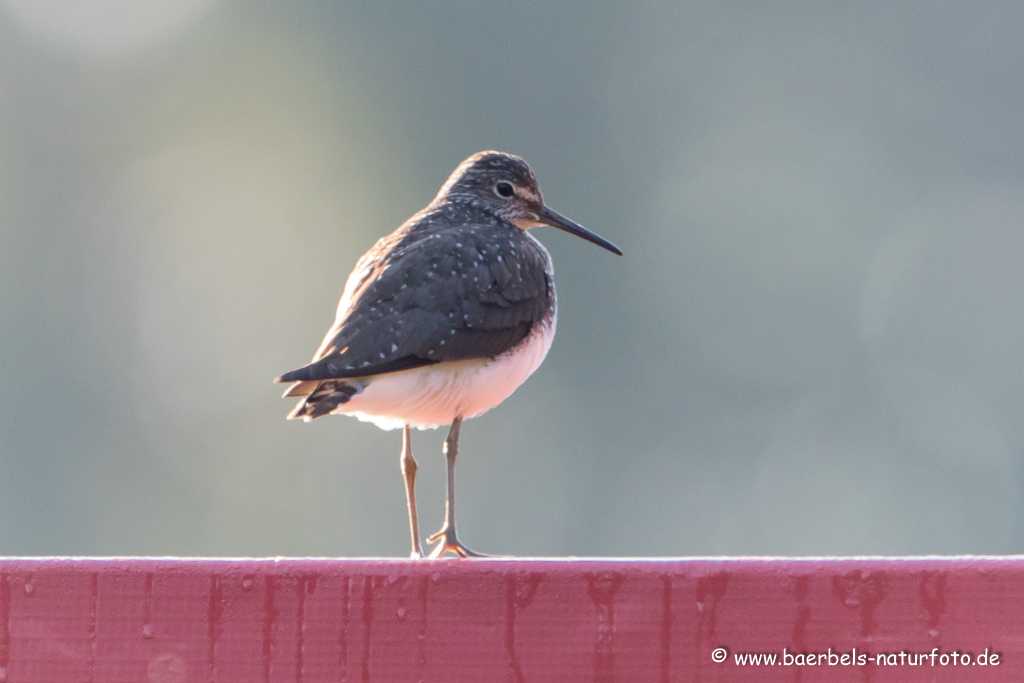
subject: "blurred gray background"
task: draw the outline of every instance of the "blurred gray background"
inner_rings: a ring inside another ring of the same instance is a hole
[[[663,2],[367,3],[186,0],[0,0],[0,554],[405,556],[408,540],[399,464],[400,435],[345,417],[294,424],[273,377],[308,361],[330,323],[347,275],[362,252],[429,201],[458,161],[489,147],[523,155],[536,171],[549,205],[623,247],[623,259],[551,229],[535,230],[555,259],[560,298],[559,335],[542,369],[502,406],[464,426],[459,471],[461,537],[476,550],[524,555],[628,555],[1003,553],[1024,552],[1024,6],[1019,2]],[[414,432],[424,530],[436,530],[443,514],[443,432]]]

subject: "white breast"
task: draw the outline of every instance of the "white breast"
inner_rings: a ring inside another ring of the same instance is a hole
[[[538,368],[549,350],[555,333],[556,315],[535,324],[530,333],[521,343],[494,359],[478,359],[440,363],[431,366],[381,375],[371,378],[365,389],[333,412],[337,414],[353,415],[362,420],[372,422],[384,429],[393,429],[408,424],[423,430],[449,424],[457,417],[472,418],[480,415],[502,402]]]

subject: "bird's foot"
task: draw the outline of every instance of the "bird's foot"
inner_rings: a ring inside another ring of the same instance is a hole
[[[455,554],[462,558],[474,557],[475,558],[492,557],[492,556],[475,552],[467,548],[457,539],[454,528],[445,522],[443,528],[426,539],[427,544],[438,544],[432,551],[429,556],[432,559],[440,558],[445,552],[450,552]]]

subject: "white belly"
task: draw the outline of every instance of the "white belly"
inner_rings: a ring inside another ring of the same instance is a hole
[[[384,429],[394,429],[408,424],[423,430],[449,424],[457,417],[470,418],[478,416],[502,402],[538,368],[550,348],[555,333],[556,321],[553,315],[550,320],[537,324],[520,344],[494,359],[478,359],[439,363],[435,365],[376,376],[358,395],[332,412],[336,414],[354,415],[361,420],[372,422]]]

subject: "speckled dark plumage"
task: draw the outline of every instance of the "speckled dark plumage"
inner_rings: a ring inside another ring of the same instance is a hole
[[[530,169],[519,158],[495,153],[460,165],[433,202],[394,232],[378,241],[358,262],[349,285],[353,292],[347,310],[342,312],[310,364],[281,376],[277,382],[302,382],[287,393],[291,396],[307,396],[290,417],[320,417],[358,393],[349,385],[328,380],[362,378],[447,361],[496,357],[522,341],[535,323],[554,313],[556,299],[550,257],[539,243],[509,220],[517,217],[503,212],[504,205],[487,189],[496,177],[511,177],[540,197],[539,187]]]

